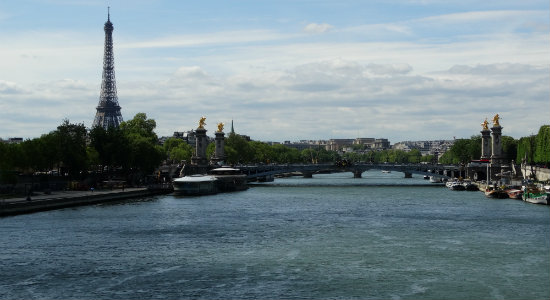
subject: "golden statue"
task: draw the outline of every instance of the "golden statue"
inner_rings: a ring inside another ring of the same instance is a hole
[[[206,117],[202,116],[199,121],[199,126],[198,128],[200,129],[204,129],[204,125],[206,125],[205,121],[206,119]]]
[[[225,124],[221,122],[217,124],[218,129],[217,132],[223,132],[224,125]]]
[[[486,117],[485,120],[481,125],[483,129],[483,130],[487,130],[489,129],[488,126],[488,122]]]
[[[496,127],[500,126],[499,121],[499,114],[496,114],[493,118],[493,120],[492,121],[494,126]]]

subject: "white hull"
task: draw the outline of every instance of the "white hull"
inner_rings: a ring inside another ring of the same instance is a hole
[[[175,179],[172,184],[173,184],[174,191],[176,194],[191,195],[204,195],[213,194],[217,193],[217,187],[216,183],[217,179],[213,176],[201,175],[195,175],[191,176],[187,176]]]
[[[524,201],[527,202],[537,204],[548,204],[548,199],[547,201],[548,196],[546,195],[540,195],[542,196],[530,197],[524,197]]]
[[[430,182],[433,183],[439,183],[443,182],[441,180],[441,178],[433,176],[430,176],[429,179]]]

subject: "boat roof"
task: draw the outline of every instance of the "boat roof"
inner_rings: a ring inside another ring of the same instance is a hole
[[[240,171],[240,169],[233,168],[229,167],[219,167],[221,168],[217,168],[210,170],[213,171]]]
[[[177,178],[173,181],[176,182],[202,182],[213,181],[217,180],[215,177],[207,175],[191,175],[193,176],[188,176]]]

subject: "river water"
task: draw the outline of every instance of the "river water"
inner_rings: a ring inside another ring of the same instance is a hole
[[[402,173],[384,174],[378,171],[367,171],[362,179],[353,179],[351,173],[316,175],[312,179],[294,178],[277,179],[271,183],[254,186],[247,191],[199,197],[178,197],[171,195],[0,218],[0,299],[140,299],[215,298],[242,299],[304,298],[325,299],[550,299],[550,207],[508,199],[500,200],[487,199],[481,192],[451,191],[443,187],[435,187],[421,178],[404,179]]]

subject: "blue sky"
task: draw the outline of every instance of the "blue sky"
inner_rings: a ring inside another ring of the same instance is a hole
[[[517,138],[535,133],[542,124],[550,124],[550,3],[546,1],[446,1],[432,0],[346,1],[167,1],[159,0],[115,1],[21,0],[0,2],[0,137],[36,137],[55,129],[64,119],[91,126],[99,98],[103,57],[104,25],[107,17],[107,6],[111,7],[117,87],[123,117],[126,121],[141,111],[156,120],[158,136],[196,128],[200,116],[207,116],[207,128],[212,134],[218,122],[235,123],[236,131],[263,141],[368,137],[387,138],[393,143],[406,140],[421,140],[466,138],[479,133],[483,120],[499,112],[504,134]]]

